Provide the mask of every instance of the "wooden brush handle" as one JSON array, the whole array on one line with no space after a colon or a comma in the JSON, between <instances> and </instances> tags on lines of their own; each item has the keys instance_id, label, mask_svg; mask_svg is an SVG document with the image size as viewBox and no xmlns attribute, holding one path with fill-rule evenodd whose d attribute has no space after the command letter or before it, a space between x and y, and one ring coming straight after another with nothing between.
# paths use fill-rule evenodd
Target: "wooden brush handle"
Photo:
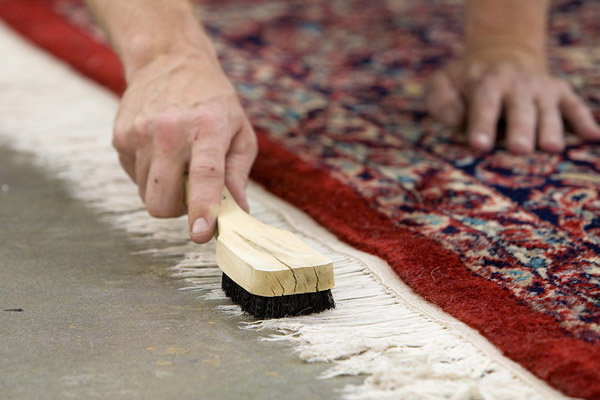
<instances>
[{"instance_id":1,"label":"wooden brush handle","mask_svg":"<svg viewBox=\"0 0 600 400\"><path fill-rule=\"evenodd\" d=\"M250 218L253 218L239 206L231 194L227 187L224 187L221 200L221 203L218 210L217 218L220 219L229 215L238 215L236 216L244 215Z\"/></svg>"},{"instance_id":2,"label":"wooden brush handle","mask_svg":"<svg viewBox=\"0 0 600 400\"><path fill-rule=\"evenodd\" d=\"M236 202L228 189L224 187L222 200L217 215L217 252L216 257L219 268L232 280L251 294L268 297L316 292L331 289L334 285L333 263L328 258L315 250L290 232L267 225L254 218L244 211ZM186 205L187 203L187 177L186 179Z\"/></svg>"}]
</instances>

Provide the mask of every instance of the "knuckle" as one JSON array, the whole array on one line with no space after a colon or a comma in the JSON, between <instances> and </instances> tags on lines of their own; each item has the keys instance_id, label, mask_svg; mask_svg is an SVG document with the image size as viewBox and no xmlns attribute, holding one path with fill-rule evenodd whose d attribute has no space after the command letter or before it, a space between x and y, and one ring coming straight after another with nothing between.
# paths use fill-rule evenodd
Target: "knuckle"
<instances>
[{"instance_id":1,"label":"knuckle","mask_svg":"<svg viewBox=\"0 0 600 400\"><path fill-rule=\"evenodd\" d=\"M121 132L119 132L115 130L113 135L112 142L112 146L119 152L125 152L127 147L127 144L126 135Z\"/></svg>"},{"instance_id":2,"label":"knuckle","mask_svg":"<svg viewBox=\"0 0 600 400\"><path fill-rule=\"evenodd\" d=\"M194 163L190 168L189 175L200 176L208 179L212 178L215 179L224 177L224 163L216 157L212 157L210 158L206 158L199 162Z\"/></svg>"},{"instance_id":3,"label":"knuckle","mask_svg":"<svg viewBox=\"0 0 600 400\"><path fill-rule=\"evenodd\" d=\"M154 123L156 127L159 132L172 131L180 129L184 125L186 116L174 107L168 107L156 114Z\"/></svg>"},{"instance_id":4,"label":"knuckle","mask_svg":"<svg viewBox=\"0 0 600 400\"><path fill-rule=\"evenodd\" d=\"M128 139L130 128L125 122L118 120L114 123L113 131L112 144L114 148L120 152L125 152L128 146Z\"/></svg>"},{"instance_id":5,"label":"knuckle","mask_svg":"<svg viewBox=\"0 0 600 400\"><path fill-rule=\"evenodd\" d=\"M192 118L195 126L202 130L205 130L209 132L225 128L228 120L227 113L222 107L211 105L203 105L195 107Z\"/></svg>"},{"instance_id":6,"label":"knuckle","mask_svg":"<svg viewBox=\"0 0 600 400\"><path fill-rule=\"evenodd\" d=\"M485 75L481 77L478 84L481 89L485 91L495 91L499 90L502 86L502 80L501 76L496 73L491 73Z\"/></svg>"},{"instance_id":7,"label":"knuckle","mask_svg":"<svg viewBox=\"0 0 600 400\"><path fill-rule=\"evenodd\" d=\"M514 63L512 62L507 61L503 61L493 68L493 69L497 75L504 77L511 77L518 73L518 69Z\"/></svg>"},{"instance_id":8,"label":"knuckle","mask_svg":"<svg viewBox=\"0 0 600 400\"><path fill-rule=\"evenodd\" d=\"M187 125L187 120L185 115L173 108L167 108L156 115L154 122L153 122L156 128L154 142L158 149L166 151L174 150L180 146L182 137Z\"/></svg>"},{"instance_id":9,"label":"knuckle","mask_svg":"<svg viewBox=\"0 0 600 400\"><path fill-rule=\"evenodd\" d=\"M488 113L492 114L499 106L498 102L497 97L493 92L483 90L474 96L473 107L473 111L477 113Z\"/></svg>"},{"instance_id":10,"label":"knuckle","mask_svg":"<svg viewBox=\"0 0 600 400\"><path fill-rule=\"evenodd\" d=\"M554 78L554 84L557 89L564 94L574 94L574 92L570 84L567 82L563 80L558 78Z\"/></svg>"},{"instance_id":11,"label":"knuckle","mask_svg":"<svg viewBox=\"0 0 600 400\"><path fill-rule=\"evenodd\" d=\"M490 74L482 77L473 84L468 97L473 106L477 108L496 108L500 98L505 92L503 82L501 78L494 74Z\"/></svg>"},{"instance_id":12,"label":"knuckle","mask_svg":"<svg viewBox=\"0 0 600 400\"><path fill-rule=\"evenodd\" d=\"M135 117L134 116L132 123L132 132L137 136L142 136L148 132L151 128L152 123L150 119L143 115L139 115Z\"/></svg>"},{"instance_id":13,"label":"knuckle","mask_svg":"<svg viewBox=\"0 0 600 400\"><path fill-rule=\"evenodd\" d=\"M513 83L520 91L525 92L536 90L539 86L540 78L536 76L529 73L522 73L515 75Z\"/></svg>"}]
</instances>

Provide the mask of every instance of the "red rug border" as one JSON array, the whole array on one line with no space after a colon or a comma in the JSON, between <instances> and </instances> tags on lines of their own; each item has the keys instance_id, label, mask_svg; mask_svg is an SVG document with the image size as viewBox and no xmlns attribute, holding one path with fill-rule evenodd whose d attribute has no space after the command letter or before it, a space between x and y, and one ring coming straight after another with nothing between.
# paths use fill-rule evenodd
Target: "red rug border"
<instances>
[{"instance_id":1,"label":"red rug border","mask_svg":"<svg viewBox=\"0 0 600 400\"><path fill-rule=\"evenodd\" d=\"M252 172L252 178L263 184L267 189L305 211L343 240L357 248L385 259L405 283L418 294L479 331L505 354L568 395L583 398L600 399L600 345L582 341L568 336L551 317L531 310L495 284L473 275L463 264L457 255L431 240L395 226L391 220L370 208L354 190L331 177L327 172L312 167L259 132L260 152ZM74 68L118 94L123 92L125 85L121 65L114 52L71 25L51 9L52 1L44 0L0 0L0 18L34 43L67 62ZM332 203L330 199L344 199L339 203ZM489 308L497 311L493 316L488 313ZM370 232L365 240L364 231Z\"/></svg>"}]
</instances>

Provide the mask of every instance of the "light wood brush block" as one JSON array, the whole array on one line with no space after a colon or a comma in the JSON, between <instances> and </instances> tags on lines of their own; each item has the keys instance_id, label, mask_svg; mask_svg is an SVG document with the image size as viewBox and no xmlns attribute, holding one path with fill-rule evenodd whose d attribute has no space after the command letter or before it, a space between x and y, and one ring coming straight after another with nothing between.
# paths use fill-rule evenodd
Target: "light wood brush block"
<instances>
[{"instance_id":1,"label":"light wood brush block","mask_svg":"<svg viewBox=\"0 0 600 400\"><path fill-rule=\"evenodd\" d=\"M258 296L271 297L324 291L334 287L334 275L332 261L306 244L290 232L275 228L256 220L239 207L227 189L225 189L217 220L218 225L216 258L219 268L232 280L250 293Z\"/></svg>"}]
</instances>

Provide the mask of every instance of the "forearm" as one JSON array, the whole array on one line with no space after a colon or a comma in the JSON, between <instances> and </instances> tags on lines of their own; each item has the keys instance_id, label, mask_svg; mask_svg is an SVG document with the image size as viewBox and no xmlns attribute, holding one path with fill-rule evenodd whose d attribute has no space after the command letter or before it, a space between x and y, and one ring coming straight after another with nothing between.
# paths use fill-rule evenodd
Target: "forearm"
<instances>
[{"instance_id":1,"label":"forearm","mask_svg":"<svg viewBox=\"0 0 600 400\"><path fill-rule=\"evenodd\" d=\"M162 55L193 51L205 55L207 59L216 61L216 56L210 40L205 33L199 21L189 0L86 0L87 4L107 33L111 44L122 60L128 80L135 71L143 67L150 61Z\"/></svg>"},{"instance_id":2,"label":"forearm","mask_svg":"<svg viewBox=\"0 0 600 400\"><path fill-rule=\"evenodd\" d=\"M468 0L465 27L465 49L467 53L477 53L483 56L488 52L496 52L504 47L508 50L522 50L523 57L531 57L545 64L547 19L550 0Z\"/></svg>"}]
</instances>

